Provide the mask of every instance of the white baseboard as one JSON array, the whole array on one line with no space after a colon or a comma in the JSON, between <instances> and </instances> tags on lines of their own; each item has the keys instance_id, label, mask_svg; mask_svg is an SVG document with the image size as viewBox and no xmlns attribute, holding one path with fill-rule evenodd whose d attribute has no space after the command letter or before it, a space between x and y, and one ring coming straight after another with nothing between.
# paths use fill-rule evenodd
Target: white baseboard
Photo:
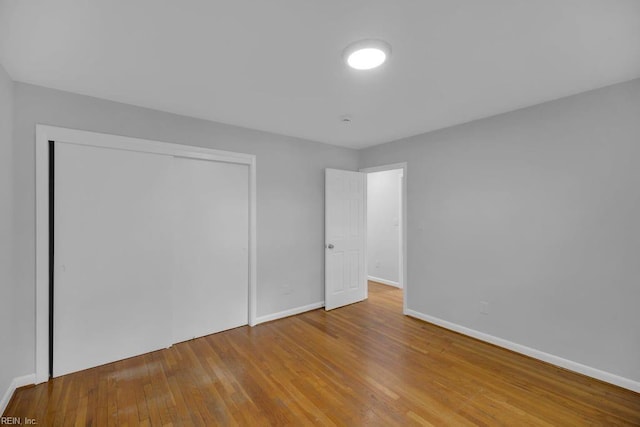
<instances>
[{"instance_id":1,"label":"white baseboard","mask_svg":"<svg viewBox=\"0 0 640 427\"><path fill-rule=\"evenodd\" d=\"M640 382L629 379L576 362L551 354L519 344L488 334L447 321L409 309L404 314L442 327L510 350L554 365L575 372L640 393Z\"/></svg>"},{"instance_id":2,"label":"white baseboard","mask_svg":"<svg viewBox=\"0 0 640 427\"><path fill-rule=\"evenodd\" d=\"M4 412L12 397L16 389L20 387L28 385L35 384L35 374L31 374L19 377L13 379L5 393L0 401L0 415L4 414ZM7 414L10 416L13 414Z\"/></svg>"},{"instance_id":3,"label":"white baseboard","mask_svg":"<svg viewBox=\"0 0 640 427\"><path fill-rule=\"evenodd\" d=\"M313 310L324 307L324 301L320 302L314 303L311 304L271 314L257 317L255 321L256 326L258 324L267 322L291 316L299 314L304 312Z\"/></svg>"},{"instance_id":4,"label":"white baseboard","mask_svg":"<svg viewBox=\"0 0 640 427\"><path fill-rule=\"evenodd\" d=\"M385 279L380 278L373 276L368 276L368 280L373 281L387 285L395 287L400 288L400 283L398 282L392 281Z\"/></svg>"}]
</instances>

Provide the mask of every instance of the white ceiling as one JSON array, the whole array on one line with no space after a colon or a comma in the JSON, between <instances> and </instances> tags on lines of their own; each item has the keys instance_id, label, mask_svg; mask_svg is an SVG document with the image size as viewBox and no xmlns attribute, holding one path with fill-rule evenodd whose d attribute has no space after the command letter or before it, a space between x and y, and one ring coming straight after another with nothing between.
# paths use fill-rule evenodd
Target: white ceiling
<instances>
[{"instance_id":1,"label":"white ceiling","mask_svg":"<svg viewBox=\"0 0 640 427\"><path fill-rule=\"evenodd\" d=\"M355 148L364 147L484 117L622 81L640 77L640 0L621 0L217 0L0 0L0 61L15 80L206 119ZM346 69L340 54L347 44L363 38L380 38L392 44L392 58L382 68L367 72ZM346 114L353 116L351 124L342 124L340 117Z\"/></svg>"}]
</instances>

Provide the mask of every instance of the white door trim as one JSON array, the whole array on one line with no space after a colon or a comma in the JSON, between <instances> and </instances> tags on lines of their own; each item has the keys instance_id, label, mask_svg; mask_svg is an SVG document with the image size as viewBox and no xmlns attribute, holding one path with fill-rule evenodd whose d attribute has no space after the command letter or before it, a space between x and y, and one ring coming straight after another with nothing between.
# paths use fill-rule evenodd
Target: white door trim
<instances>
[{"instance_id":1,"label":"white door trim","mask_svg":"<svg viewBox=\"0 0 640 427\"><path fill-rule=\"evenodd\" d=\"M49 141L58 141L67 143L134 151L241 164L249 165L249 302L249 326L255 326L257 316L257 253L256 230L256 155L230 152L200 147L77 130L37 124L36 129L36 335L35 358L35 384L47 381L49 377L49 237Z\"/></svg>"},{"instance_id":2,"label":"white door trim","mask_svg":"<svg viewBox=\"0 0 640 427\"><path fill-rule=\"evenodd\" d=\"M402 169L403 171L401 195L401 234L400 257L400 270L399 285L403 290L403 314L407 315L407 300L409 284L406 279L407 275L407 189L407 174L408 170L406 161L401 163L398 163L365 168L358 169L361 172L368 173Z\"/></svg>"}]
</instances>

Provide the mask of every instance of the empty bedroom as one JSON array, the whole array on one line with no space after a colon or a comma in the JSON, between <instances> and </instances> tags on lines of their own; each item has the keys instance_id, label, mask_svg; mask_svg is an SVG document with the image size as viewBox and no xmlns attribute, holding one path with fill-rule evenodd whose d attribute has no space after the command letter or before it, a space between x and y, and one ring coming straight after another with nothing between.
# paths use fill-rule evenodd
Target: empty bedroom
<instances>
[{"instance_id":1,"label":"empty bedroom","mask_svg":"<svg viewBox=\"0 0 640 427\"><path fill-rule=\"evenodd\" d=\"M0 425L79 426L287 426L640 425L640 0L537 1L227 0L0 0Z\"/></svg>"}]
</instances>

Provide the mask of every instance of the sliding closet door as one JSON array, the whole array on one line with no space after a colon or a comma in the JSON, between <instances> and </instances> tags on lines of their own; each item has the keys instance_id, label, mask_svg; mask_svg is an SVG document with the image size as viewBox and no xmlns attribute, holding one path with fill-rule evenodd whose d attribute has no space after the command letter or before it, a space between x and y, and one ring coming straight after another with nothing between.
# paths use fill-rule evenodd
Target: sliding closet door
<instances>
[{"instance_id":1,"label":"sliding closet door","mask_svg":"<svg viewBox=\"0 0 640 427\"><path fill-rule=\"evenodd\" d=\"M247 165L56 142L54 189L54 377L167 347L174 343L248 324L249 240L249 169Z\"/></svg>"},{"instance_id":2,"label":"sliding closet door","mask_svg":"<svg viewBox=\"0 0 640 427\"><path fill-rule=\"evenodd\" d=\"M55 143L54 304L54 377L166 347L171 344L171 292L173 273L173 219L170 207L174 197L172 180L173 158L169 156L61 143Z\"/></svg>"},{"instance_id":3,"label":"sliding closet door","mask_svg":"<svg viewBox=\"0 0 640 427\"><path fill-rule=\"evenodd\" d=\"M176 158L174 164L176 198L174 204L175 214L173 309L173 341L178 342L248 324L249 218L249 169L246 165L182 158Z\"/></svg>"}]
</instances>

